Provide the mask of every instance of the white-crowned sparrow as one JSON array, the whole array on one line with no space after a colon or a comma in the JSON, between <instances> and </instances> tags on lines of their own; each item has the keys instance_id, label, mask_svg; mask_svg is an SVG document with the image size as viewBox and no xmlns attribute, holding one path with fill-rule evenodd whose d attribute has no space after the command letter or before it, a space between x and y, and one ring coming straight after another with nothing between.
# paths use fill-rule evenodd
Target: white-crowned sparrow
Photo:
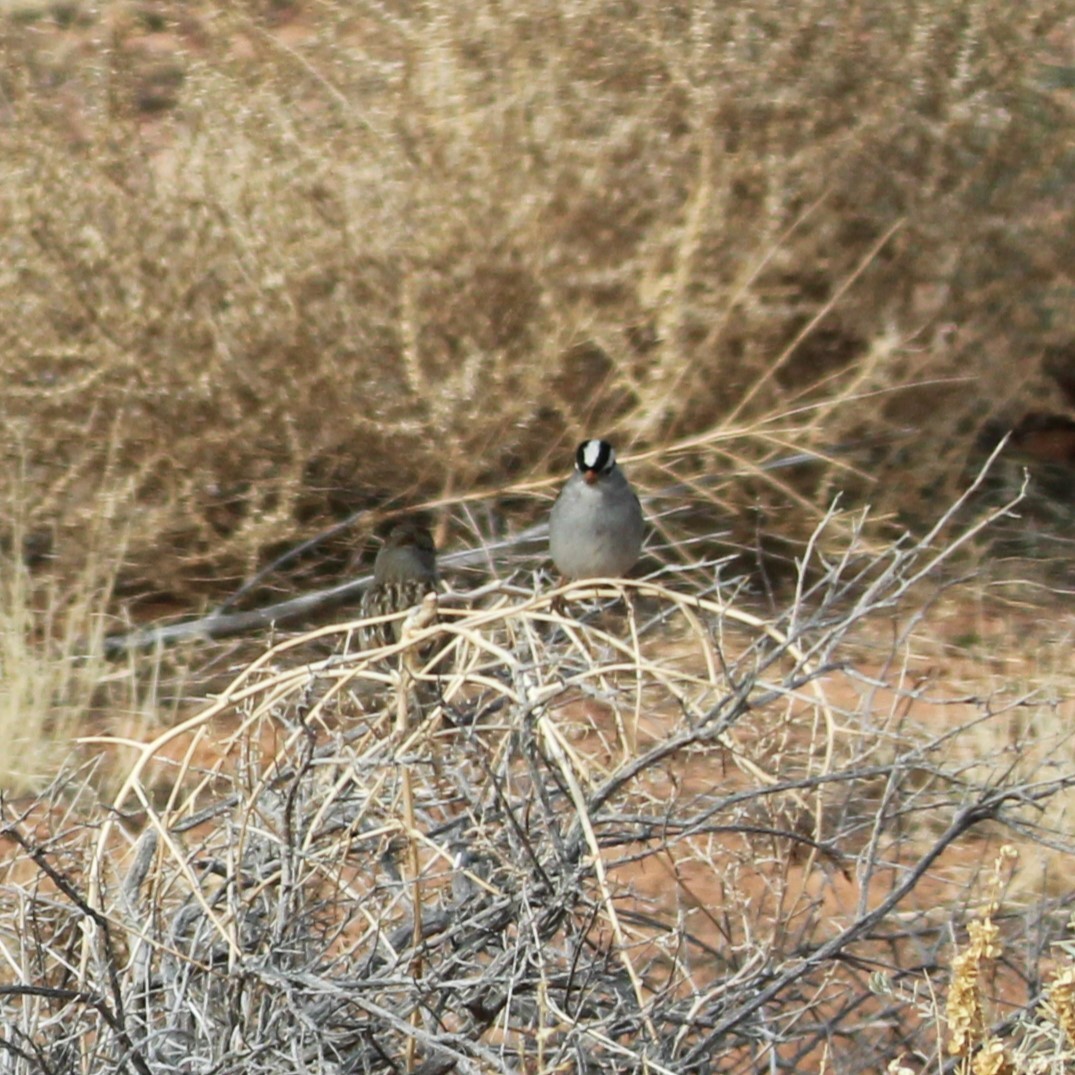
<instances>
[{"instance_id":1,"label":"white-crowned sparrow","mask_svg":"<svg viewBox=\"0 0 1075 1075\"><path fill-rule=\"evenodd\" d=\"M606 440L592 439L579 444L576 454L576 469L561 491L552 509L550 519L550 553L556 567L562 575L571 580L598 577L617 577L626 574L638 559L644 534L644 521L640 503L629 482L617 464L614 450Z\"/></svg>"},{"instance_id":2,"label":"white-crowned sparrow","mask_svg":"<svg viewBox=\"0 0 1075 1075\"><path fill-rule=\"evenodd\" d=\"M421 603L427 593L436 592L438 583L435 546L431 533L426 527L407 521L393 528L375 559L373 581L363 595L361 610L364 618L402 613ZM390 644L399 640L405 617L400 617L367 628L361 633L365 647Z\"/></svg>"}]
</instances>

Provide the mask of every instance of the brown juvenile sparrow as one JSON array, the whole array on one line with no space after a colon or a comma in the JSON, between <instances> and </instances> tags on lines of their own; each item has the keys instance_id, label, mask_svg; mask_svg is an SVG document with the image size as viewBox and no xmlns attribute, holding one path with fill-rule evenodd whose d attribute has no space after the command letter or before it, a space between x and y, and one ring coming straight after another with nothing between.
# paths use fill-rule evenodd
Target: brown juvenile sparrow
<instances>
[{"instance_id":1,"label":"brown juvenile sparrow","mask_svg":"<svg viewBox=\"0 0 1075 1075\"><path fill-rule=\"evenodd\" d=\"M551 557L560 573L569 580L624 576L638 560L644 533L644 518L639 500L623 472L617 465L614 449L606 440L590 439L579 445L576 454L576 469L561 491L551 511L549 528Z\"/></svg>"},{"instance_id":2,"label":"brown juvenile sparrow","mask_svg":"<svg viewBox=\"0 0 1075 1075\"><path fill-rule=\"evenodd\" d=\"M438 581L435 545L430 531L421 525L407 521L394 527L375 559L373 581L363 595L361 611L364 618L401 614L421 603L426 594L437 591ZM399 615L394 619L365 628L362 633L363 643L367 648L399 642L405 616Z\"/></svg>"}]
</instances>

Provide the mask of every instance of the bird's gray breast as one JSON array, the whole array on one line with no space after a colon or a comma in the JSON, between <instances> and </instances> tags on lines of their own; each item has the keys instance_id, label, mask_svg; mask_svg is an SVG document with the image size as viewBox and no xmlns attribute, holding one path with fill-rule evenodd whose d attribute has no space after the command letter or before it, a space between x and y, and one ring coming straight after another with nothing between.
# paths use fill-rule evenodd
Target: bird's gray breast
<instances>
[{"instance_id":1,"label":"bird's gray breast","mask_svg":"<svg viewBox=\"0 0 1075 1075\"><path fill-rule=\"evenodd\" d=\"M568 578L580 578L623 575L633 566L639 556L644 527L641 509L637 499L623 475L617 472L590 486L577 474L569 480L553 508L550 518L550 553L558 570Z\"/></svg>"}]
</instances>

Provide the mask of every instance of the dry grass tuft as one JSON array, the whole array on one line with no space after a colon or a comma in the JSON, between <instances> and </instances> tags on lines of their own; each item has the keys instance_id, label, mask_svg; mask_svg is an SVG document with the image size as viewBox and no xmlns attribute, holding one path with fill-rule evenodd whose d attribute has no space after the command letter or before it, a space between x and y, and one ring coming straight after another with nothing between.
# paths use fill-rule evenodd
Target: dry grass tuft
<instances>
[{"instance_id":1,"label":"dry grass tuft","mask_svg":"<svg viewBox=\"0 0 1075 1075\"><path fill-rule=\"evenodd\" d=\"M0 555L0 744L0 788L10 793L40 789L50 783L58 766L70 750L70 743L108 702L120 710L128 707L137 690L104 659L104 641L109 620L106 615L123 549L102 549L116 521L103 510L94 531L83 534L87 554L80 573L68 586L58 577L36 573L29 564L48 554L48 537L30 532L24 512L26 498L24 485L15 488L4 512L9 527L10 545Z\"/></svg>"}]
</instances>

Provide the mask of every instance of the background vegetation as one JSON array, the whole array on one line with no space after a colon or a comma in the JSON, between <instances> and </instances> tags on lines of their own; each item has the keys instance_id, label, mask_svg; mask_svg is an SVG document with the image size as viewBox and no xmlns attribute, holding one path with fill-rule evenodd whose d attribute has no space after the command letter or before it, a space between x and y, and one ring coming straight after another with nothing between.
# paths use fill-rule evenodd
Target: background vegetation
<instances>
[{"instance_id":1,"label":"background vegetation","mask_svg":"<svg viewBox=\"0 0 1075 1075\"><path fill-rule=\"evenodd\" d=\"M838 608L867 649L848 654L910 706L920 689L889 671L925 660L939 699L979 697L991 718L960 712L961 746L944 764L945 810L996 790L999 774L958 778L969 758L1013 749L1016 787L1056 780L1041 867L1024 874L1010 914L1040 921L1018 1005L1039 996L1066 899L1049 882L1067 852L1065 782L1069 773L1071 528L1075 486L1074 219L1075 8L1068 2L707 4L523 0L516 3L92 3L11 0L0 17L0 503L0 733L8 792L42 790L78 732L143 739L189 714L264 648L266 637L105 659L104 635L214 606L306 538L327 536L243 593L250 608L358 573L373 535L393 512L427 511L444 549L481 548L540 519L582 436L614 438L656 526L644 569L702 596L732 576L735 602L770 623L796 624L804 592L833 575L835 550L856 547L867 583L903 530L928 535L1006 430L1015 433L976 496L951 521L957 549L884 644L889 602ZM7 802L46 833L67 809L79 817L76 860L130 759L111 742L86 787ZM1016 495L1027 466L1032 480L1016 511L960 542L981 512ZM979 886L970 870L945 897L955 931ZM896 1037L855 1036L881 1067L901 1055ZM24 828L8 881L23 883L34 843ZM98 897L69 862L64 873L88 908ZM485 563L488 571L537 566L539 554ZM812 920L776 962L817 941ZM1024 757L1025 727L1055 749ZM1027 726L992 719L1015 698ZM851 830L822 828L817 814L809 838L841 840ZM858 746L827 772L858 773ZM922 748L914 736L889 744L892 758ZM938 940L927 961L941 973L951 955ZM972 570L978 581L953 597L947 585ZM184 796L170 776L145 794ZM921 854L936 836L928 827L908 837ZM869 713L870 692L847 702L849 712ZM102 969L126 958L122 945L103 954ZM68 934L35 933L43 952ZM992 868L995 840L975 860ZM773 742L755 728L751 750Z\"/></svg>"},{"instance_id":2,"label":"background vegetation","mask_svg":"<svg viewBox=\"0 0 1075 1075\"><path fill-rule=\"evenodd\" d=\"M777 453L853 446L798 480L815 506L848 487L876 505L916 514L919 496L950 495L984 424L1063 401L1041 358L1075 337L1072 292L1071 12L1063 5L964 3L827 5L519 4L514 5L18 4L3 22L2 330L8 484L20 479L29 535L64 566L84 559L86 527L110 505L106 549L124 535L121 593L179 599L229 590L268 554L355 510L417 502L562 473L579 438L604 431L626 452L665 450L653 464L721 477L720 501L736 509L779 495L735 476ZM682 441L695 445L688 461L667 450Z\"/></svg>"}]
</instances>

